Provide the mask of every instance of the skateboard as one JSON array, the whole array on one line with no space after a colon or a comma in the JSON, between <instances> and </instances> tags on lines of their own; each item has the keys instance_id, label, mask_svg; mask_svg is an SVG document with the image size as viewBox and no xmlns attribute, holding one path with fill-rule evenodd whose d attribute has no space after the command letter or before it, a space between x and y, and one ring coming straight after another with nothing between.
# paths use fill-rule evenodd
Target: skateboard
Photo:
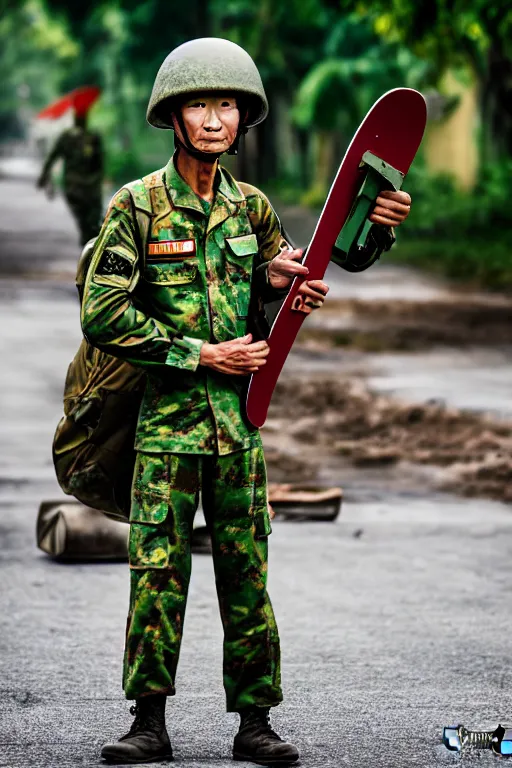
<instances>
[{"instance_id":1,"label":"skateboard","mask_svg":"<svg viewBox=\"0 0 512 768\"><path fill-rule=\"evenodd\" d=\"M383 189L399 189L421 142L426 122L426 104L422 95L413 89L397 88L386 93L373 105L354 136L341 163L328 195L313 235L302 261L309 269L307 280L322 279L332 257L339 265L352 247L362 249L371 226L368 219L379 191ZM297 294L304 277L295 278L274 322L267 340L270 348L265 365L251 376L247 393L246 410L249 421L258 428L264 424L273 391L290 350L303 322L310 311Z\"/></svg>"}]
</instances>

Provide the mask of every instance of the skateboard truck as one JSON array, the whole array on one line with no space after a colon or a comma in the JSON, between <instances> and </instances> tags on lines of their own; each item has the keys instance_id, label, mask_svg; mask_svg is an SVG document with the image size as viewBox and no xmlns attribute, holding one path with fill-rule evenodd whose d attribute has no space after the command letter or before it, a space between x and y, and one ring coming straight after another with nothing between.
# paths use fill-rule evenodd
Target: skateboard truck
<instances>
[{"instance_id":1,"label":"skateboard truck","mask_svg":"<svg viewBox=\"0 0 512 768\"><path fill-rule=\"evenodd\" d=\"M460 724L457 726L445 727L443 730L443 744L451 751L462 752L464 748L483 749L489 749L498 754L504 756L512 756L512 726L500 725L493 731L470 731Z\"/></svg>"},{"instance_id":2,"label":"skateboard truck","mask_svg":"<svg viewBox=\"0 0 512 768\"><path fill-rule=\"evenodd\" d=\"M387 189L400 190L404 178L404 174L371 152L365 151L359 168L366 175L353 204L350 214L340 232L333 247L331 260L349 272L360 272L371 266L380 256L384 250L389 250L394 242L395 238L388 228L370 222L369 217L377 197L382 190Z\"/></svg>"}]
</instances>

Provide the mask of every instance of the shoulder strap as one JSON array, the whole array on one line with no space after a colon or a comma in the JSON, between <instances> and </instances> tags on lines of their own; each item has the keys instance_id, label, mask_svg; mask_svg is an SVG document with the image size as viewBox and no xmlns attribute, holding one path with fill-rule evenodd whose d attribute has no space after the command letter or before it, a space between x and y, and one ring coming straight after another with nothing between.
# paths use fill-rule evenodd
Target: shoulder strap
<instances>
[{"instance_id":1,"label":"shoulder strap","mask_svg":"<svg viewBox=\"0 0 512 768\"><path fill-rule=\"evenodd\" d=\"M132 198L136 216L140 239L141 253L141 258L144 259L145 255L151 220L154 215L152 204L151 190L157 187L164 186L163 176L165 169L163 168L140 179L127 183L124 187L129 191Z\"/></svg>"},{"instance_id":2,"label":"shoulder strap","mask_svg":"<svg viewBox=\"0 0 512 768\"><path fill-rule=\"evenodd\" d=\"M143 179L138 179L128 183L124 186L130 193L134 206L140 240L140 259L144 260L151 219L153 213L149 191L145 184Z\"/></svg>"}]
</instances>

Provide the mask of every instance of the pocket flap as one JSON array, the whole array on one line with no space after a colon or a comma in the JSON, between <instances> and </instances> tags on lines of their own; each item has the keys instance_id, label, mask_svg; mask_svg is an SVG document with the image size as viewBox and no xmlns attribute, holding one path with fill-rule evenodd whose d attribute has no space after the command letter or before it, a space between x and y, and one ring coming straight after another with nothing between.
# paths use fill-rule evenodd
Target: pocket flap
<instances>
[{"instance_id":1,"label":"pocket flap","mask_svg":"<svg viewBox=\"0 0 512 768\"><path fill-rule=\"evenodd\" d=\"M135 467L130 522L156 524L163 523L168 516L171 492L170 487L170 463L171 457L167 454L151 454L137 453Z\"/></svg>"},{"instance_id":2,"label":"pocket flap","mask_svg":"<svg viewBox=\"0 0 512 768\"><path fill-rule=\"evenodd\" d=\"M256 254L258 251L258 244L256 236L253 232L252 234L230 238L226 238L226 242L228 246L228 250L237 257L241 258Z\"/></svg>"},{"instance_id":3,"label":"pocket flap","mask_svg":"<svg viewBox=\"0 0 512 768\"><path fill-rule=\"evenodd\" d=\"M262 539L271 534L272 530L270 519L267 506L254 509L253 514L253 519L255 530L255 539Z\"/></svg>"},{"instance_id":4,"label":"pocket flap","mask_svg":"<svg viewBox=\"0 0 512 768\"><path fill-rule=\"evenodd\" d=\"M163 285L176 285L189 283L195 280L198 272L197 259L187 259L182 261L178 261L157 263L147 263L145 269L144 275L146 280L151 283L155 283Z\"/></svg>"}]
</instances>

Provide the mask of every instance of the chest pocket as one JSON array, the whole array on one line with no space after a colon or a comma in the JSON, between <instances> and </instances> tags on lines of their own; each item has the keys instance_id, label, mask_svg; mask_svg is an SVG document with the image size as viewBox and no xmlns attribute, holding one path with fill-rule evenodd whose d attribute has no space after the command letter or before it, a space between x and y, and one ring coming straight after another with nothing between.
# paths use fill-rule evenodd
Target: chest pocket
<instances>
[{"instance_id":1,"label":"chest pocket","mask_svg":"<svg viewBox=\"0 0 512 768\"><path fill-rule=\"evenodd\" d=\"M254 257L258 252L258 244L256 234L251 234L225 239L226 247L226 278L230 289L236 301L238 317L247 317L250 299L252 271Z\"/></svg>"},{"instance_id":2,"label":"chest pocket","mask_svg":"<svg viewBox=\"0 0 512 768\"><path fill-rule=\"evenodd\" d=\"M164 285L180 285L190 283L196 279L198 272L198 261L196 257L192 257L178 258L174 257L167 260L162 259L151 261L149 257L145 264L144 276L146 281L153 284Z\"/></svg>"}]
</instances>

